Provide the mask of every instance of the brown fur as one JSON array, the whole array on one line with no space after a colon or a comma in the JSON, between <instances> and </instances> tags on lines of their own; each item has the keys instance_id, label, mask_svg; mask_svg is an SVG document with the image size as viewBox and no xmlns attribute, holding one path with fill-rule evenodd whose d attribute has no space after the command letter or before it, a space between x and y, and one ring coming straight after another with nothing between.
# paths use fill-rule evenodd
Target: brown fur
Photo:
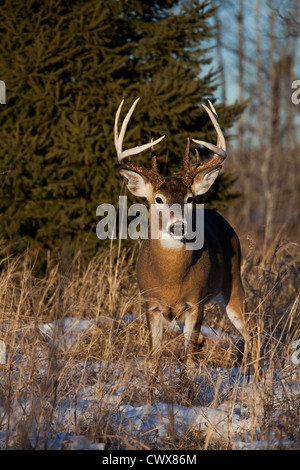
<instances>
[{"instance_id":1,"label":"brown fur","mask_svg":"<svg viewBox=\"0 0 300 470\"><path fill-rule=\"evenodd\" d=\"M215 211L205 209L204 216L204 247L200 250L187 250L183 243L180 249L170 249L163 246L160 239L147 239L143 241L136 266L138 285L147 305L147 320L150 331L150 352L154 366L154 375L158 372L162 330L162 326L157 326L160 321L162 315L168 320L183 320L186 314L194 318L194 326L189 345L186 349L186 357L185 361L189 368L195 368L194 356L197 350L204 305L222 291L227 306L234 311L243 329L242 333L248 340L250 336L247 332L244 310L244 291L241 280L240 271L240 261L241 257L239 240L233 229L225 219ZM180 179L169 177L159 189L159 193L167 196L169 205L176 203L182 204L187 191ZM149 201L154 202L156 190Z\"/></svg>"}]
</instances>

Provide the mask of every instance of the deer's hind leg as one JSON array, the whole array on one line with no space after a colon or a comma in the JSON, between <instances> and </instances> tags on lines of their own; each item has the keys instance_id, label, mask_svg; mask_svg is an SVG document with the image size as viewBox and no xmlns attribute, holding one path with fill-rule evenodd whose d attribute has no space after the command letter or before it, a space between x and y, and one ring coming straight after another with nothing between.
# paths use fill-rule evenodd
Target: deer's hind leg
<instances>
[{"instance_id":1,"label":"deer's hind leg","mask_svg":"<svg viewBox=\"0 0 300 470\"><path fill-rule=\"evenodd\" d=\"M245 341L249 341L249 332L246 324L245 311L245 299L244 290L241 281L234 282L230 286L226 283L223 287L222 291L224 296L226 313L228 317L235 327L240 333L244 337Z\"/></svg>"},{"instance_id":2,"label":"deer's hind leg","mask_svg":"<svg viewBox=\"0 0 300 470\"><path fill-rule=\"evenodd\" d=\"M261 380L262 376L260 355L260 350L261 348L259 335L255 319L253 317L246 318L245 309L245 296L243 286L239 275L235 278L232 278L231 283L225 281L222 291L223 293L226 305L225 307L227 315L235 327L245 339L246 352L249 349L256 377Z\"/></svg>"}]
</instances>

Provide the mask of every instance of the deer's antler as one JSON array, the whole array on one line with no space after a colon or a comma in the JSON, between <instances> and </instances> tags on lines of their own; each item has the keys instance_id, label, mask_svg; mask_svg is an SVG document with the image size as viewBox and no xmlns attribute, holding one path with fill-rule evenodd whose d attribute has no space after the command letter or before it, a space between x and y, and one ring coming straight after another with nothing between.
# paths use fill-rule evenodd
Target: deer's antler
<instances>
[{"instance_id":1,"label":"deer's antler","mask_svg":"<svg viewBox=\"0 0 300 470\"><path fill-rule=\"evenodd\" d=\"M199 163L199 156L196 149L196 154L197 158L196 163L190 167L189 164L189 138L187 145L185 155L183 161L183 175L182 180L187 187L191 186L194 178L198 173L206 170L209 171L213 168L218 167L225 160L227 156L225 139L220 127L219 123L218 116L215 109L210 101L208 101L211 109L209 109L206 105L202 104L203 107L207 112L214 126L217 133L217 145L203 141L192 139L192 141L196 143L204 146L213 151L214 153L213 157L209 160L204 162Z\"/></svg>"},{"instance_id":2,"label":"deer's antler","mask_svg":"<svg viewBox=\"0 0 300 470\"><path fill-rule=\"evenodd\" d=\"M126 150L122 151L122 146L127 126L129 121L138 102L140 98L138 98L134 102L126 116L122 124L120 134L118 132L118 124L120 115L124 100L120 104L116 114L115 121L114 132L115 136L114 139L119 163L125 168L134 171L139 174L147 177L150 181L156 185L164 181L163 177L160 176L158 172L156 157L154 150L154 146L160 142L165 136L165 135L149 143ZM142 152L151 147L152 149L152 168L149 170L136 163L129 161L127 157L131 155L135 155Z\"/></svg>"}]
</instances>

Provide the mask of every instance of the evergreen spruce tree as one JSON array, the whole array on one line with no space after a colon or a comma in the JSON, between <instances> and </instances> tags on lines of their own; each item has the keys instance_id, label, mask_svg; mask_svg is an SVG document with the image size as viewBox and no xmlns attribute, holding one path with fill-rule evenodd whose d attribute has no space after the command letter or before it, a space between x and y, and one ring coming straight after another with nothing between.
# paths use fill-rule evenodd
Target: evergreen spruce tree
<instances>
[{"instance_id":1,"label":"evergreen spruce tree","mask_svg":"<svg viewBox=\"0 0 300 470\"><path fill-rule=\"evenodd\" d=\"M134 0L54 0L47 2L40 0L3 0L0 11L0 79L6 82L6 104L0 107L1 162L0 212L1 216L0 239L13 242L14 249L38 248L41 254L48 252L55 255L63 250L69 251L70 257L82 245L92 252L100 246L95 231L97 222L96 207L103 202L117 203L122 184L113 142L114 115L121 99L126 98L124 113L137 96L142 98L130 123L125 142L125 146L135 146L164 134L166 138L157 149L161 172L172 172L180 170L187 137L215 141L215 132L200 104L208 99L213 100L219 74L214 69L204 73L204 69L211 61L209 50L203 46L204 40L210 38L214 33L209 21L216 11L209 1L197 1L181 2L169 0L144 1ZM226 174L220 177L205 201L222 210L231 201L230 188L233 178ZM242 110L241 106L226 107L223 102L217 107L223 129L229 128ZM150 154L138 156L139 162L149 166Z\"/></svg>"}]
</instances>

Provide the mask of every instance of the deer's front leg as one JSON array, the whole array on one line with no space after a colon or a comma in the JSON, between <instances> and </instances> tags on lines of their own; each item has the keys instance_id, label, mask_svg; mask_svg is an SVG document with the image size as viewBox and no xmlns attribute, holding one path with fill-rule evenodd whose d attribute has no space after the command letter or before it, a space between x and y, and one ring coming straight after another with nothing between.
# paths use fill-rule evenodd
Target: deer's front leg
<instances>
[{"instance_id":1,"label":"deer's front leg","mask_svg":"<svg viewBox=\"0 0 300 470\"><path fill-rule=\"evenodd\" d=\"M195 376L197 366L196 361L195 355L198 350L198 340L200 332L202 322L203 314L203 306L189 306L185 314L184 334L185 344L185 358L186 374L189 380L193 380Z\"/></svg>"},{"instance_id":2,"label":"deer's front leg","mask_svg":"<svg viewBox=\"0 0 300 470\"><path fill-rule=\"evenodd\" d=\"M151 377L151 381L152 383L156 381L160 364L161 350L163 331L163 315L160 308L158 304L152 303L148 303L147 308L146 314L148 327L150 334L149 362Z\"/></svg>"}]
</instances>

